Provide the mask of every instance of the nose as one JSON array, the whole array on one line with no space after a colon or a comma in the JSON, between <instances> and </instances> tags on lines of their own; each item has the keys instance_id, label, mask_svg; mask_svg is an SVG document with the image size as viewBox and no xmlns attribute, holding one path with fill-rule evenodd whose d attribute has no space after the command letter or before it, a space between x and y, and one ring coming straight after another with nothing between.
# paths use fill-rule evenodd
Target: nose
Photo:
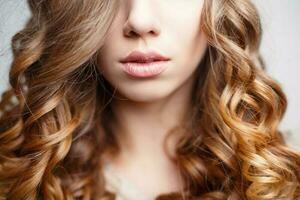
<instances>
[{"instance_id":1,"label":"nose","mask_svg":"<svg viewBox=\"0 0 300 200\"><path fill-rule=\"evenodd\" d=\"M153 35L157 35L161 32L160 31L157 18L155 15L155 7L151 7L151 1L154 1L152 0L132 0L129 6L128 14L128 18L125 23L124 26L123 31L125 36L128 37L141 37L144 39L148 34Z\"/></svg>"}]
</instances>

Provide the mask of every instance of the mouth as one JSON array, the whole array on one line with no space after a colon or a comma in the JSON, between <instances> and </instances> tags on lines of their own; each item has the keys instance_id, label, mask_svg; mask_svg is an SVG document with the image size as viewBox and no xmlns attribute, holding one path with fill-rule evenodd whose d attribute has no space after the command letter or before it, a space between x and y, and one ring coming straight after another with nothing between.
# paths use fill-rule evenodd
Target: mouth
<instances>
[{"instance_id":1,"label":"mouth","mask_svg":"<svg viewBox=\"0 0 300 200\"><path fill-rule=\"evenodd\" d=\"M138 51L132 51L128 56L121 60L119 61L122 63L126 63L130 62L137 63L146 63L160 61L166 61L170 60L170 59L166 57L161 55L158 53L152 51L147 53L145 53Z\"/></svg>"},{"instance_id":2,"label":"mouth","mask_svg":"<svg viewBox=\"0 0 300 200\"><path fill-rule=\"evenodd\" d=\"M138 77L151 77L156 76L162 73L167 67L167 63L170 59L155 52L144 53L137 51L133 51L133 52L128 55L128 56L121 60L120 61L122 68L124 72L131 76Z\"/></svg>"},{"instance_id":3,"label":"mouth","mask_svg":"<svg viewBox=\"0 0 300 200\"><path fill-rule=\"evenodd\" d=\"M153 61L155 62L133 63L135 62L122 63L122 65L121 65L124 72L131 76L138 77L143 77L143 78L156 76L160 74L167 69L167 62L169 61Z\"/></svg>"}]
</instances>

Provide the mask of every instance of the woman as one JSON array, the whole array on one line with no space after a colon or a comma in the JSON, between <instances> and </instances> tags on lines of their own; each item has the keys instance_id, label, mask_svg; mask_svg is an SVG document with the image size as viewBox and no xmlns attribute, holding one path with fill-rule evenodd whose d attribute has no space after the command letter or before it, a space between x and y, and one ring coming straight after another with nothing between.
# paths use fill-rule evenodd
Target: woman
<instances>
[{"instance_id":1,"label":"woman","mask_svg":"<svg viewBox=\"0 0 300 200\"><path fill-rule=\"evenodd\" d=\"M14 59L9 73L11 88L3 94L0 106L2 112L0 142L1 157L0 174L2 199L184 199L252 199L300 199L300 154L287 146L278 126L286 109L287 103L286 97L278 83L266 74L259 50L261 35L261 25L257 11L250 0L163 0L96 0L28 0L33 15L25 28L13 37L12 44Z\"/></svg>"}]
</instances>

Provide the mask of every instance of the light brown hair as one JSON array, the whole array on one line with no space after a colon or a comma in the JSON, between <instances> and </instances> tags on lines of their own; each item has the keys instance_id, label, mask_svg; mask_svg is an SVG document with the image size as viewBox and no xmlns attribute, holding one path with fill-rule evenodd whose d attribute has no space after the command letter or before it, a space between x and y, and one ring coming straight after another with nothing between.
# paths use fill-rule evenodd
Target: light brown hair
<instances>
[{"instance_id":1,"label":"light brown hair","mask_svg":"<svg viewBox=\"0 0 300 200\"><path fill-rule=\"evenodd\" d=\"M104 41L118 8L119 0L28 0L32 15L25 28L13 37L12 46L14 57L9 73L10 87L2 96L0 104L1 115L0 126L0 198L13 200L52 199L114 199L115 194L105 190L105 181L102 173L101 156L106 150L118 151L118 144L111 129L114 114L109 106L114 90L97 69L96 56ZM261 200L282 199L286 200L300 198L300 154L287 146L278 126L286 110L287 100L279 84L266 73L259 49L262 32L258 13L251 0L204 0L201 25L208 39L208 49L198 69L198 81L194 88L191 116L187 122L179 125L172 133L181 137L176 147L176 155L172 158L179 166L185 185L184 192L176 194L162 194L156 199L222 199L233 200L242 199Z\"/></svg>"}]
</instances>

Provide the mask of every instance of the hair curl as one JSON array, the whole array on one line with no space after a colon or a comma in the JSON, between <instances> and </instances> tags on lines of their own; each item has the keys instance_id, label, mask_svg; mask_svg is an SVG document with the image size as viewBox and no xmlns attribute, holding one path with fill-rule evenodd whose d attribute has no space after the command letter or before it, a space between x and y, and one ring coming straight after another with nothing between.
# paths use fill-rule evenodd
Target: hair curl
<instances>
[{"instance_id":1,"label":"hair curl","mask_svg":"<svg viewBox=\"0 0 300 200\"><path fill-rule=\"evenodd\" d=\"M104 189L105 181L101 172L102 166L100 160L105 151L117 152L118 147L114 134L111 130L111 122L114 116L110 105L113 89L97 70L95 58L104 41L118 7L118 0L63 0L28 0L32 15L25 28L15 35L12 40L14 58L9 74L10 88L3 93L0 105L1 114L0 125L0 199L22 199L26 200L39 199L114 199L116 195ZM194 88L191 116L186 123L179 125L177 129L169 132L181 137L176 146L176 154L172 158L178 165L185 184L184 192L176 194L162 194L156 199L193 199L236 200L240 199L263 200L280 199L284 200L300 198L300 154L287 146L278 126L286 109L287 103L286 97L278 83L267 75L259 50L262 31L258 13L251 0L204 0L201 25L209 44L205 56L199 65L198 81Z\"/></svg>"}]
</instances>

